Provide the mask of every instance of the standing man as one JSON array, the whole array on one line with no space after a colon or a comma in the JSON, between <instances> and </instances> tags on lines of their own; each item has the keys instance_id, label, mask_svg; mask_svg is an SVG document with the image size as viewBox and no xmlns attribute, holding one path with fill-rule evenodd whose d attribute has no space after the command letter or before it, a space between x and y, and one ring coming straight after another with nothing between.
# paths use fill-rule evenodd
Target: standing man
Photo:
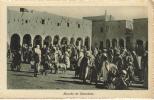
<instances>
[{"instance_id":1,"label":"standing man","mask_svg":"<svg viewBox=\"0 0 154 100\"><path fill-rule=\"evenodd\" d=\"M13 56L13 60L11 64L11 69L13 72L15 67L16 68L18 72L19 71L20 71L21 57L21 53L20 55L19 51L14 51Z\"/></svg>"},{"instance_id":2,"label":"standing man","mask_svg":"<svg viewBox=\"0 0 154 100\"><path fill-rule=\"evenodd\" d=\"M81 73L80 76L83 81L83 83L86 83L87 78L88 80L88 76L89 72L88 74L89 70L89 61L90 63L89 59L90 53L88 50L84 55L84 56L81 61L80 70L81 68L80 73Z\"/></svg>"},{"instance_id":3,"label":"standing man","mask_svg":"<svg viewBox=\"0 0 154 100\"><path fill-rule=\"evenodd\" d=\"M45 45L43 45L43 48L41 50L41 64L43 65L45 61L44 62L46 51L47 53L47 46Z\"/></svg>"},{"instance_id":4,"label":"standing man","mask_svg":"<svg viewBox=\"0 0 154 100\"><path fill-rule=\"evenodd\" d=\"M143 56L142 59L142 71L143 75L142 76L144 84L143 82L143 84L145 88L148 88L148 53L149 52L145 51Z\"/></svg>"},{"instance_id":5,"label":"standing man","mask_svg":"<svg viewBox=\"0 0 154 100\"><path fill-rule=\"evenodd\" d=\"M35 60L35 64L34 73L34 77L37 77L37 73L39 72L40 68L41 58L41 54L40 45L36 45L38 46L34 49L35 53L35 58L34 56Z\"/></svg>"},{"instance_id":6,"label":"standing man","mask_svg":"<svg viewBox=\"0 0 154 100\"><path fill-rule=\"evenodd\" d=\"M83 58L84 58L84 54L82 48L79 53L78 62L77 60L77 65L79 68L79 78L82 79L82 67L83 67L81 63Z\"/></svg>"},{"instance_id":7,"label":"standing man","mask_svg":"<svg viewBox=\"0 0 154 100\"><path fill-rule=\"evenodd\" d=\"M64 55L64 61L66 65L66 68L69 69L70 67L70 57L68 52L66 51Z\"/></svg>"},{"instance_id":8,"label":"standing man","mask_svg":"<svg viewBox=\"0 0 154 100\"><path fill-rule=\"evenodd\" d=\"M105 53L103 53L103 59L102 66L102 70L101 68L103 75L103 79L105 83L106 83L108 79L109 66L108 57L107 59L107 54Z\"/></svg>"}]
</instances>

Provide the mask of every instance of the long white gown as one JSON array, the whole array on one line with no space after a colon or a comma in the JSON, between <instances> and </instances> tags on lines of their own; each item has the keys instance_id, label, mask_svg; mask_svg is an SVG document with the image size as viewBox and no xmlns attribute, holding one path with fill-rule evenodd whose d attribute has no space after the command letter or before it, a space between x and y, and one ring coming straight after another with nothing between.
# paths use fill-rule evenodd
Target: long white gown
<instances>
[{"instance_id":1,"label":"long white gown","mask_svg":"<svg viewBox=\"0 0 154 100\"><path fill-rule=\"evenodd\" d=\"M103 72L102 70L103 74L103 80L106 81L107 81L109 68L109 62L108 61L104 61L102 65L103 67L102 68Z\"/></svg>"}]
</instances>

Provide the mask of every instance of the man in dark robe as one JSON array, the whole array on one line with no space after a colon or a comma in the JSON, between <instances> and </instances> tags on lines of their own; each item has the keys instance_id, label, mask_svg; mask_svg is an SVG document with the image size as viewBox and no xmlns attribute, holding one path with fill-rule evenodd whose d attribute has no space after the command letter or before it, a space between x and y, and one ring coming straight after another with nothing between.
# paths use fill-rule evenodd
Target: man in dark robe
<instances>
[{"instance_id":1,"label":"man in dark robe","mask_svg":"<svg viewBox=\"0 0 154 100\"><path fill-rule=\"evenodd\" d=\"M15 70L13 69L16 68L18 72L19 71L20 71L21 57L21 53L20 55L19 51L14 51L13 54L13 60L11 66L11 70Z\"/></svg>"}]
</instances>

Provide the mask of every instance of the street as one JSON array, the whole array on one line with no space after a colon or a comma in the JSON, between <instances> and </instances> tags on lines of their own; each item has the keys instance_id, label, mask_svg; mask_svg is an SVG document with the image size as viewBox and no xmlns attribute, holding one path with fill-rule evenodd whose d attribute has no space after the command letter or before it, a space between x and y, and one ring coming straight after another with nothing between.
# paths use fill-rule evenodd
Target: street
<instances>
[{"instance_id":1,"label":"street","mask_svg":"<svg viewBox=\"0 0 154 100\"><path fill-rule=\"evenodd\" d=\"M74 75L74 71L71 71L67 70L66 73L62 73L60 70L58 74L54 74L48 73L48 75L47 76L43 75L38 75L38 77L33 77L33 70L31 69L29 64L21 64L21 70L20 72L12 71L10 69L10 64L8 64L7 79L7 83L8 89L76 89L85 90L102 89L104 88L99 88L97 87L93 84L83 84L81 80L75 78ZM131 89L145 89L143 88L142 88L142 84L134 84L134 86L128 88Z\"/></svg>"}]
</instances>

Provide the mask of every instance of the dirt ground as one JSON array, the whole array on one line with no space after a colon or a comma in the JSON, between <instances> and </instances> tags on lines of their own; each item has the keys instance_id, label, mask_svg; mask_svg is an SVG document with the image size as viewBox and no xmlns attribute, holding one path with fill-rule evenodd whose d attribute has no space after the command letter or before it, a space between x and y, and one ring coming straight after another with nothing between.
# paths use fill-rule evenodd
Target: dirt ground
<instances>
[{"instance_id":1,"label":"dirt ground","mask_svg":"<svg viewBox=\"0 0 154 100\"><path fill-rule=\"evenodd\" d=\"M29 64L21 64L21 72L11 71L9 66L11 65L8 62L7 79L7 88L10 89L73 89L78 90L76 89L84 90L105 89L105 88L96 87L95 84L83 84L81 80L74 78L74 71L69 71L69 70L64 73L61 72L57 74L53 74L49 73L47 76L43 75L38 75L38 77L33 77L33 71L30 66ZM128 88L130 89L138 89L136 90L144 89L143 87L142 89L142 84L137 84Z\"/></svg>"}]
</instances>

